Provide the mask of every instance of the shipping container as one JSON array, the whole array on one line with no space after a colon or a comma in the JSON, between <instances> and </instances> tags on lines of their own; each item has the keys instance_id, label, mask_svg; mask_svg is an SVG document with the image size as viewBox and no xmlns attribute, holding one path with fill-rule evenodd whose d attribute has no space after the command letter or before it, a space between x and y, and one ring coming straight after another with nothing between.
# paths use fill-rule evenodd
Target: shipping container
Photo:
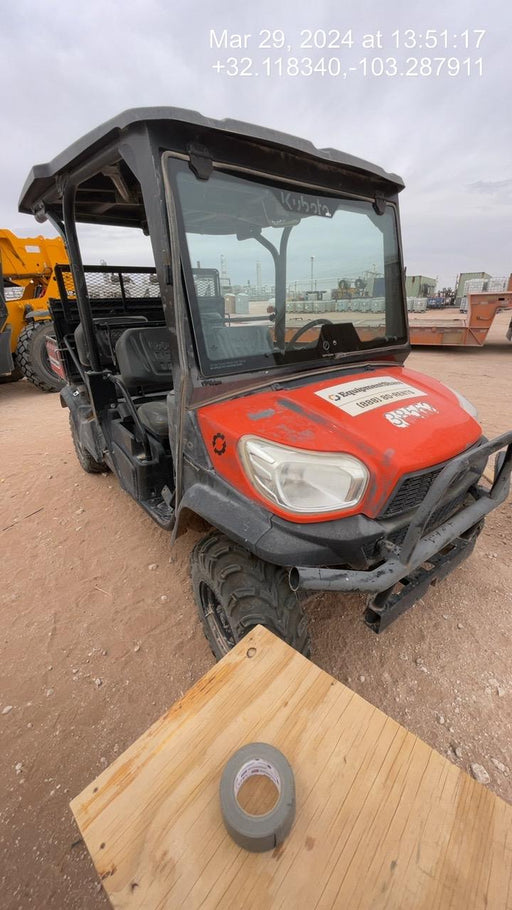
<instances>
[{"instance_id":1,"label":"shipping container","mask_svg":"<svg viewBox=\"0 0 512 910\"><path fill-rule=\"evenodd\" d=\"M456 291L456 298L464 297L464 286L466 281L477 279L483 280L487 280L492 277L489 273L483 272L461 273L458 280Z\"/></svg>"},{"instance_id":2,"label":"shipping container","mask_svg":"<svg viewBox=\"0 0 512 910\"><path fill-rule=\"evenodd\" d=\"M437 279L419 275L413 276L406 276L406 295L408 296L421 298L434 296L435 288L436 290Z\"/></svg>"}]
</instances>

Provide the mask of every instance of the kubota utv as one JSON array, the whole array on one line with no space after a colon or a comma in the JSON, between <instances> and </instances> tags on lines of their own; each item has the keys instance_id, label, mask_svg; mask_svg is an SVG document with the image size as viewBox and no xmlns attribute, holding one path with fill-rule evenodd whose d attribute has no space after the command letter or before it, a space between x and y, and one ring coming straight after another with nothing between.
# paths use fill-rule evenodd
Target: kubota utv
<instances>
[{"instance_id":1,"label":"kubota utv","mask_svg":"<svg viewBox=\"0 0 512 910\"><path fill-rule=\"evenodd\" d=\"M94 130L50 162L33 168L22 192L20 210L51 221L66 239L75 291L70 295L67 269L56 270L62 299L51 304L57 342L51 352L67 382L61 393L80 463L87 472L113 470L123 487L174 540L192 512L202 516L214 529L196 545L191 558L192 583L204 628L215 655L221 656L258 622L307 654L309 641L301 591L361 591L369 594L365 620L379 632L471 554L485 517L508 496L512 463L512 431L490 441L484 438L472 404L431 377L403 368L409 347L398 207L401 178L335 149L319 149L297 138L236 121L216 121L176 108L131 109ZM132 227L150 235L155 268L83 267L75 223ZM366 290L362 298L332 299L329 291L343 279ZM495 456L493 487L480 482L489 457Z\"/></svg>"},{"instance_id":2,"label":"kubota utv","mask_svg":"<svg viewBox=\"0 0 512 910\"><path fill-rule=\"evenodd\" d=\"M58 293L54 271L56 263L68 263L65 247L61 237L49 239L42 236L27 238L18 237L8 230L0 228L0 272L3 288L0 299L0 382L10 382L25 378L42 391L58 391L64 383L53 371L46 346L46 339L54 334L48 306L49 299Z\"/></svg>"}]
</instances>

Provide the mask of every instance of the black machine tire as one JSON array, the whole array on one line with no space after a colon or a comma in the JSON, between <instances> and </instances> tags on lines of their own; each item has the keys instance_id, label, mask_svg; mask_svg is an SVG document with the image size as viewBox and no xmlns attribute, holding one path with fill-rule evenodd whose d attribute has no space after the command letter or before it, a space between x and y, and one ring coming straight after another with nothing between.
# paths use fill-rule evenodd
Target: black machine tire
<instances>
[{"instance_id":1,"label":"black machine tire","mask_svg":"<svg viewBox=\"0 0 512 910\"><path fill-rule=\"evenodd\" d=\"M306 332L310 329L319 325L323 325L327 324L332 325L332 321L328 319L318 318L310 321L297 329L297 330L289 341L288 344L292 345Z\"/></svg>"},{"instance_id":2,"label":"black machine tire","mask_svg":"<svg viewBox=\"0 0 512 910\"><path fill-rule=\"evenodd\" d=\"M191 575L193 591L206 637L216 658L220 659L257 624L263 625L304 655L310 656L310 641L307 628L307 619L297 595L290 589L287 570L260 560L218 531L213 531L197 543L191 555Z\"/></svg>"},{"instance_id":3,"label":"black machine tire","mask_svg":"<svg viewBox=\"0 0 512 910\"><path fill-rule=\"evenodd\" d=\"M58 391L66 384L54 374L51 368L46 348L46 338L53 333L53 325L50 321L34 322L28 324L19 335L16 351L16 361L24 376L41 391L50 392Z\"/></svg>"},{"instance_id":4,"label":"black machine tire","mask_svg":"<svg viewBox=\"0 0 512 910\"><path fill-rule=\"evenodd\" d=\"M70 428L74 446L78 460L83 469L88 473L94 474L107 472L108 468L103 462L96 461L93 457L83 446L79 438L72 415L70 413L69 418Z\"/></svg>"},{"instance_id":5,"label":"black machine tire","mask_svg":"<svg viewBox=\"0 0 512 910\"><path fill-rule=\"evenodd\" d=\"M7 374L0 375L0 384L16 382L24 378L24 375L21 369L17 366L15 366L11 373Z\"/></svg>"}]
</instances>

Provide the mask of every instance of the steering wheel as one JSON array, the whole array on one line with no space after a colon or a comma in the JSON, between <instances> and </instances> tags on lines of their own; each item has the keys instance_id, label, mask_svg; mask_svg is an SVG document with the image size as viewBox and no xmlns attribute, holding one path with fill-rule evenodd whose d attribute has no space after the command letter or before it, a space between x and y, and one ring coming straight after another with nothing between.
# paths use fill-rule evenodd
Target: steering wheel
<instances>
[{"instance_id":1,"label":"steering wheel","mask_svg":"<svg viewBox=\"0 0 512 910\"><path fill-rule=\"evenodd\" d=\"M328 319L320 319L315 319L308 322L302 326L297 330L287 344L291 345L295 344L302 335L312 328L319 325L323 325L327 324L331 325L334 323Z\"/></svg>"}]
</instances>

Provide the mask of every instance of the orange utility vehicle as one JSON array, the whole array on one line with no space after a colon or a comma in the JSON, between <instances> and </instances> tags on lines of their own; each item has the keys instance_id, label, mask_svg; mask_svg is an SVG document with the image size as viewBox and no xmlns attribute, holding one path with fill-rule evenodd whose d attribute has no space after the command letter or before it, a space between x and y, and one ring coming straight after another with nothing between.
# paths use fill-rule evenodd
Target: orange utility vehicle
<instances>
[{"instance_id":1,"label":"orange utility vehicle","mask_svg":"<svg viewBox=\"0 0 512 910\"><path fill-rule=\"evenodd\" d=\"M57 263L68 263L65 247L61 237L51 239L41 236L26 238L19 238L9 230L0 229L0 272L3 277L3 291L0 302L0 378L4 381L16 381L24 376L42 391L55 391L62 387L62 382L52 370L46 345L46 339L52 336L53 330L48 304L50 298L59 295L54 270Z\"/></svg>"},{"instance_id":2,"label":"orange utility vehicle","mask_svg":"<svg viewBox=\"0 0 512 910\"><path fill-rule=\"evenodd\" d=\"M487 441L471 403L433 378L403 367L409 345L398 206L402 180L379 167L333 149L319 149L298 138L236 121L216 121L177 108L130 110L92 131L49 163L33 168L21 195L20 210L50 221L65 233L76 296L67 295L64 268L57 271L62 300L51 303L59 356L67 383L62 392L80 465L88 472L114 471L123 487L174 540L193 512L203 517L213 528L195 547L190 560L193 588L203 626L214 653L219 657L260 622L304 653L310 649L301 591L363 591L369 595L365 621L378 632L424 595L431 583L445 576L470 555L487 514L507 498L512 464L512 431ZM298 287L313 255L318 278L373 270L385 276L372 312L341 311L302 322L289 309L290 288ZM149 233L156 264L150 268L83 267L76 223L130 227ZM217 269L222 257L229 263L231 286L242 290L256 274L272 290L275 306L242 293L228 311ZM490 457L495 470L491 488L479 481ZM160 296L149 293L156 274ZM108 284L101 272L117 275Z\"/></svg>"}]
</instances>

